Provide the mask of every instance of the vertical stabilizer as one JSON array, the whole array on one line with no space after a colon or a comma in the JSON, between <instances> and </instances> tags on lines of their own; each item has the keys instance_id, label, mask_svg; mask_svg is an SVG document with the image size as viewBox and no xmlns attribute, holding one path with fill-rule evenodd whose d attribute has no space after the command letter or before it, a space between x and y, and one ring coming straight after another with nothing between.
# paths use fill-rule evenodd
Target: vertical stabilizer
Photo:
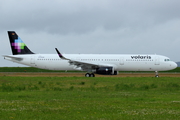
<instances>
[{"instance_id":1,"label":"vertical stabilizer","mask_svg":"<svg viewBox=\"0 0 180 120\"><path fill-rule=\"evenodd\" d=\"M32 52L31 51L25 44L21 39L22 38L18 37L18 35L13 31L8 31L9 39L10 41L10 45L12 50L13 55L24 54L35 54Z\"/></svg>"}]
</instances>

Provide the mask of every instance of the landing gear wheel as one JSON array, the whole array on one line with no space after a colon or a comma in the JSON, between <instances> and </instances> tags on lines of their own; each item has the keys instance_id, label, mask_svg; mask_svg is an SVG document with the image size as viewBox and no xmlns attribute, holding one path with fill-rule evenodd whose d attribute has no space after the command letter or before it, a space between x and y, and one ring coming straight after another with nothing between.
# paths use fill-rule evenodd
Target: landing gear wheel
<instances>
[{"instance_id":1,"label":"landing gear wheel","mask_svg":"<svg viewBox=\"0 0 180 120\"><path fill-rule=\"evenodd\" d=\"M86 72L85 77L95 77L94 73L89 74L91 73L87 73Z\"/></svg>"},{"instance_id":2,"label":"landing gear wheel","mask_svg":"<svg viewBox=\"0 0 180 120\"><path fill-rule=\"evenodd\" d=\"M160 77L158 76L160 75L155 75L156 78Z\"/></svg>"},{"instance_id":3,"label":"landing gear wheel","mask_svg":"<svg viewBox=\"0 0 180 120\"><path fill-rule=\"evenodd\" d=\"M90 73L86 73L85 76L86 77L90 77L92 75Z\"/></svg>"},{"instance_id":4,"label":"landing gear wheel","mask_svg":"<svg viewBox=\"0 0 180 120\"><path fill-rule=\"evenodd\" d=\"M95 77L94 73L92 73L91 72L90 77Z\"/></svg>"}]
</instances>

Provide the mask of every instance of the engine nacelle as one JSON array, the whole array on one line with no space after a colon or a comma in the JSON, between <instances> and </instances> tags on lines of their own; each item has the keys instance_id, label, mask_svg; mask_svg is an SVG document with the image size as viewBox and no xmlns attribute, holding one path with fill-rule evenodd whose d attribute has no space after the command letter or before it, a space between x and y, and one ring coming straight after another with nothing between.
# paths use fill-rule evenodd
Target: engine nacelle
<instances>
[{"instance_id":1,"label":"engine nacelle","mask_svg":"<svg viewBox=\"0 0 180 120\"><path fill-rule=\"evenodd\" d=\"M113 67L101 67L96 69L96 74L108 75L112 75L114 71L113 72Z\"/></svg>"}]
</instances>

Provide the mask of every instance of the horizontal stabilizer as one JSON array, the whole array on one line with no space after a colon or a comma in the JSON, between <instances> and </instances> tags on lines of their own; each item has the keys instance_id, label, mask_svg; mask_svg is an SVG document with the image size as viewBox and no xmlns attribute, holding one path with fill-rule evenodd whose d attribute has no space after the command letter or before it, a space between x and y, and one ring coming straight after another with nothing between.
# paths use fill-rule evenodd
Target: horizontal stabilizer
<instances>
[{"instance_id":1,"label":"horizontal stabilizer","mask_svg":"<svg viewBox=\"0 0 180 120\"><path fill-rule=\"evenodd\" d=\"M11 56L5 55L3 55L4 59L8 59L7 60L9 59L18 61L22 61L24 59L20 57Z\"/></svg>"}]
</instances>

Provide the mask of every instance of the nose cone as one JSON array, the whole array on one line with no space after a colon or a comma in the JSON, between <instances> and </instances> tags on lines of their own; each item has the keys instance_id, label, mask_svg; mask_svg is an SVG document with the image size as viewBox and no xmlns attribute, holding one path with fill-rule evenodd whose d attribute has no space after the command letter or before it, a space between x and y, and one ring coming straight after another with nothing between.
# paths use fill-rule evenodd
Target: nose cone
<instances>
[{"instance_id":1,"label":"nose cone","mask_svg":"<svg viewBox=\"0 0 180 120\"><path fill-rule=\"evenodd\" d=\"M173 62L170 64L171 68L172 69L173 69L177 68L178 65L174 62Z\"/></svg>"}]
</instances>

